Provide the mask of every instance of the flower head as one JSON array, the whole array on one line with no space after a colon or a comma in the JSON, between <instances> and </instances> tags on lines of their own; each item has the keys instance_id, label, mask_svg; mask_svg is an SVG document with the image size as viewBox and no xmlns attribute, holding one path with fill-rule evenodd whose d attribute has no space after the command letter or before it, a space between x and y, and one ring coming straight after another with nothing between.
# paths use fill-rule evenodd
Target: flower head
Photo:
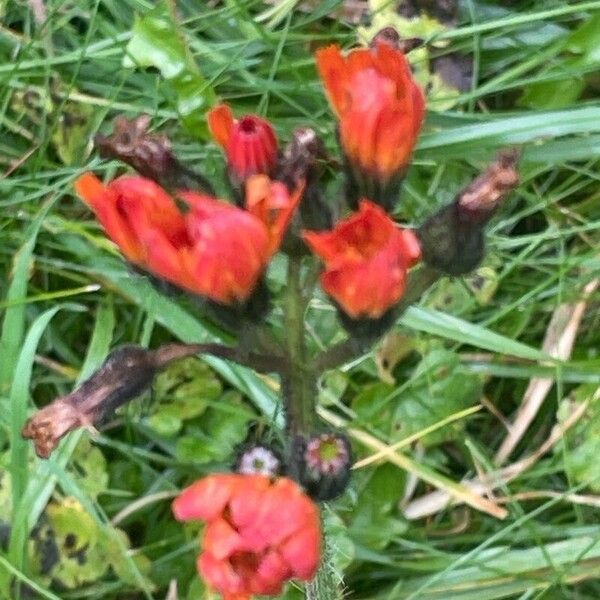
<instances>
[{"instance_id":1,"label":"flower head","mask_svg":"<svg viewBox=\"0 0 600 600\"><path fill-rule=\"evenodd\" d=\"M339 222L331 232L304 232L303 237L309 246L325 263L325 271L321 276L321 286L340 306L345 313L354 319L365 318L377 319L400 300L404 292L407 270L420 259L420 248L417 238L411 231L398 228L390 218L381 208L369 201L363 199L358 212Z\"/></svg>"},{"instance_id":2,"label":"flower head","mask_svg":"<svg viewBox=\"0 0 600 600\"><path fill-rule=\"evenodd\" d=\"M203 578L227 600L247 600L254 594L279 595L286 580L293 578L309 581L314 576L320 559L321 532L317 507L294 482L287 478L271 479L263 475L215 474L198 481L183 491L173 504L173 512L178 520L202 520L207 522L204 534L202 554L198 558L198 569Z\"/></svg>"},{"instance_id":3,"label":"flower head","mask_svg":"<svg viewBox=\"0 0 600 600\"><path fill-rule=\"evenodd\" d=\"M247 475L258 474L273 477L281 472L282 464L281 458L278 453L266 444L258 443L259 444L250 445L243 449L236 458L234 470L238 473Z\"/></svg>"},{"instance_id":4,"label":"flower head","mask_svg":"<svg viewBox=\"0 0 600 600\"><path fill-rule=\"evenodd\" d=\"M288 472L296 481L300 482L308 495L316 501L328 501L338 497L344 492L350 479L352 460L352 452L348 438L340 432L325 432L307 437L300 435L295 436L292 445L291 457L288 463Z\"/></svg>"},{"instance_id":5,"label":"flower head","mask_svg":"<svg viewBox=\"0 0 600 600\"><path fill-rule=\"evenodd\" d=\"M189 206L187 212L182 212L172 197L153 181L139 177L121 177L104 186L91 172L80 177L75 184L77 192L96 214L108 235L118 246L128 260L148 271L178 286L226 305L244 302L249 298L283 235L287 221L274 231L259 216L208 196L188 191L179 192L178 196ZM286 210L294 211L295 205L289 207L292 201L287 198ZM280 190L279 204L285 204L286 199ZM264 186L269 191L269 182Z\"/></svg>"},{"instance_id":6,"label":"flower head","mask_svg":"<svg viewBox=\"0 0 600 600\"><path fill-rule=\"evenodd\" d=\"M224 103L213 108L208 114L208 122L210 130L214 139L223 149L226 155L230 175L236 185L243 183L251 176L257 174L270 174L274 169L277 159L277 141L273 127L268 121L256 115L246 115L239 119L234 119L231 109Z\"/></svg>"},{"instance_id":7,"label":"flower head","mask_svg":"<svg viewBox=\"0 0 600 600\"><path fill-rule=\"evenodd\" d=\"M339 133L341 145L353 172L351 176L359 194L368 194L372 200L386 204L388 199L375 197L387 184L401 177L407 165L420 130L424 115L424 100L422 92L412 77L411 71L403 52L381 38L370 48L354 49L345 57L338 46L334 45L319 50L316 55L317 65L331 105L339 120Z\"/></svg>"}]
</instances>

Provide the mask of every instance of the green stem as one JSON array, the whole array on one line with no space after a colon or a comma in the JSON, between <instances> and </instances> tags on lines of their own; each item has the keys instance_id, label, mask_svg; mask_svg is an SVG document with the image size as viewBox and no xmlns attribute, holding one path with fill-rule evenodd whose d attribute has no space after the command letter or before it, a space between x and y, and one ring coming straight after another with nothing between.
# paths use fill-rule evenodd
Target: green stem
<instances>
[{"instance_id":1,"label":"green stem","mask_svg":"<svg viewBox=\"0 0 600 600\"><path fill-rule=\"evenodd\" d=\"M290 256L288 264L287 281L287 293L285 305L285 340L287 368L282 374L282 388L286 409L286 423L290 447L296 436L308 437L315 432L317 388L317 373L309 359L306 346L304 316L310 298L306 288L313 288L316 280L315 271L310 271L305 279L302 278L302 258ZM314 579L305 586L305 600L341 600L342 596L337 576L330 561L327 540L323 539L324 552L320 567Z\"/></svg>"},{"instance_id":2,"label":"green stem","mask_svg":"<svg viewBox=\"0 0 600 600\"><path fill-rule=\"evenodd\" d=\"M316 396L317 390L316 375L309 365L305 340L305 333L304 316L306 308L306 300L303 293L301 275L301 259L293 256L289 258L287 278L287 293L285 309L286 341L286 355L288 363L287 372L283 374L283 391L286 408L287 429L292 436L304 434L308 435L313 432L316 413Z\"/></svg>"},{"instance_id":3,"label":"green stem","mask_svg":"<svg viewBox=\"0 0 600 600\"><path fill-rule=\"evenodd\" d=\"M342 600L344 596L340 579L331 561L329 544L325 541L326 546L320 567L314 579L305 585L305 600Z\"/></svg>"}]
</instances>

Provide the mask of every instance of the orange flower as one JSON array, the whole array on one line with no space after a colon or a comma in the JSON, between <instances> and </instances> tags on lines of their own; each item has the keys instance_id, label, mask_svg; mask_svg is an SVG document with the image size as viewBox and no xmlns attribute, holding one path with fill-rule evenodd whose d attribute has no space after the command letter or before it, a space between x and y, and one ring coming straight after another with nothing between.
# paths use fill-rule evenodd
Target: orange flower
<instances>
[{"instance_id":1,"label":"orange flower","mask_svg":"<svg viewBox=\"0 0 600 600\"><path fill-rule=\"evenodd\" d=\"M230 175L236 184L244 183L250 176L257 174L270 174L273 170L277 160L277 141L272 125L266 120L256 115L246 115L238 120L234 119L231 109L226 104L221 104L210 110L207 117L210 130L214 139L223 149L226 155Z\"/></svg>"},{"instance_id":2,"label":"orange flower","mask_svg":"<svg viewBox=\"0 0 600 600\"><path fill-rule=\"evenodd\" d=\"M425 106L422 92L412 77L411 70L403 53L387 42L380 40L371 48L354 49L344 58L339 47L335 45L320 49L316 54L316 62L330 102L339 119L339 132L341 145L348 161L358 173L354 173L354 184L359 187L359 193L372 192L402 175L408 163L422 124ZM381 199L370 196L375 202Z\"/></svg>"},{"instance_id":3,"label":"orange flower","mask_svg":"<svg viewBox=\"0 0 600 600\"><path fill-rule=\"evenodd\" d=\"M215 474L198 481L183 491L173 504L173 512L178 520L202 520L208 522L204 532L203 551L198 560L198 569L203 578L227 600L248 600L253 594L274 595L281 593L284 582L292 578L308 581L314 577L319 563L321 538L320 523L317 507L301 490L296 483L286 478L272 479L263 475Z\"/></svg>"},{"instance_id":4,"label":"orange flower","mask_svg":"<svg viewBox=\"0 0 600 600\"><path fill-rule=\"evenodd\" d=\"M261 220L269 230L270 248L273 253L281 244L285 233L293 217L295 211L302 197L304 186L304 182L290 195L287 187L284 183L277 181L272 181L265 175L257 175L250 178L246 185L245 204L247 210Z\"/></svg>"},{"instance_id":5,"label":"orange flower","mask_svg":"<svg viewBox=\"0 0 600 600\"><path fill-rule=\"evenodd\" d=\"M177 194L189 205L189 211L184 214L170 196L159 186L151 180L139 177L121 177L104 186L92 173L86 173L77 180L74 188L96 214L108 235L118 246L129 261L185 289L227 305L246 301L258 282L272 254L276 251L288 220L275 230L256 215L205 195L187 191ZM284 197L284 192L276 188L280 204L286 204L284 212L294 210L297 200ZM268 181L262 187L269 192Z\"/></svg>"},{"instance_id":6,"label":"orange flower","mask_svg":"<svg viewBox=\"0 0 600 600\"><path fill-rule=\"evenodd\" d=\"M397 228L383 209L369 201L363 200L357 213L339 222L331 232L304 232L303 237L311 249L325 262L326 270L321 276L321 286L341 307L345 313L354 319L363 318L378 319L400 300L405 290L407 270L420 259L420 248L417 238L411 231Z\"/></svg>"}]
</instances>

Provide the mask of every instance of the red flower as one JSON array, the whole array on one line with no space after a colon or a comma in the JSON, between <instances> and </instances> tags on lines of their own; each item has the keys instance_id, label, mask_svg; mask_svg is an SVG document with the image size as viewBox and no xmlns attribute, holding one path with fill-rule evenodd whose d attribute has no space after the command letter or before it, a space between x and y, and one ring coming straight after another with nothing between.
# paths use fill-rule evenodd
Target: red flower
<instances>
[{"instance_id":1,"label":"red flower","mask_svg":"<svg viewBox=\"0 0 600 600\"><path fill-rule=\"evenodd\" d=\"M215 141L222 147L226 155L230 174L237 184L244 182L251 176L255 174L271 174L277 160L277 142L274 130L268 121L256 115L246 115L238 120L234 119L231 109L226 105L222 104L215 107L207 115L210 130Z\"/></svg>"},{"instance_id":2,"label":"red flower","mask_svg":"<svg viewBox=\"0 0 600 600\"><path fill-rule=\"evenodd\" d=\"M296 483L286 478L273 480L263 475L215 474L198 481L183 491L173 504L173 512L178 520L202 520L208 522L204 532L203 552L198 559L198 569L203 578L227 600L247 600L254 594L275 595L281 593L283 583L292 577L307 581L314 577L319 563L321 538L319 514L316 506L301 490Z\"/></svg>"},{"instance_id":3,"label":"red flower","mask_svg":"<svg viewBox=\"0 0 600 600\"><path fill-rule=\"evenodd\" d=\"M285 223L275 231L254 214L207 196L187 191L178 194L189 206L189 211L184 214L170 196L159 186L151 180L139 177L121 177L104 186L92 173L86 173L77 180L74 188L96 214L108 235L119 247L127 259L139 266L183 288L202 295L222 304L231 304L244 301L250 296L283 235ZM282 205L287 198L286 211L293 211L298 200L294 195L291 199L276 187ZM268 183L263 183L263 188L269 192Z\"/></svg>"},{"instance_id":4,"label":"red flower","mask_svg":"<svg viewBox=\"0 0 600 600\"><path fill-rule=\"evenodd\" d=\"M407 270L420 259L420 248L417 238L410 230L399 229L382 208L364 199L360 204L359 212L339 222L331 232L304 232L303 237L312 250L325 262L326 270L321 276L321 286L339 304L346 314L355 319L363 317L378 318L399 301L404 293Z\"/></svg>"},{"instance_id":5,"label":"red flower","mask_svg":"<svg viewBox=\"0 0 600 600\"><path fill-rule=\"evenodd\" d=\"M340 121L340 139L344 152L351 163L364 173L384 182L391 180L406 167L419 133L424 115L424 100L422 92L412 77L410 68L402 52L384 41L377 41L372 48L354 49L345 58L337 45L320 49L316 54L316 62L330 102Z\"/></svg>"}]
</instances>

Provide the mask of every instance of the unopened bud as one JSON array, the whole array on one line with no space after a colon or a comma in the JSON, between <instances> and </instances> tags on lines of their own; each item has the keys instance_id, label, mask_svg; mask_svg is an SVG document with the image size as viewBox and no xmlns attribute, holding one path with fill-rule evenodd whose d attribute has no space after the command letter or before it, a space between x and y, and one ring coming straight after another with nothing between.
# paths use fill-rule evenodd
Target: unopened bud
<instances>
[{"instance_id":1,"label":"unopened bud","mask_svg":"<svg viewBox=\"0 0 600 600\"><path fill-rule=\"evenodd\" d=\"M505 198L518 183L518 173L516 167L519 154L517 150L509 150L499 154L498 158L489 167L458 195L452 203L442 208L428 219L418 230L418 235L421 245L424 263L446 274L459 275L469 273L479 265L484 256L485 248L484 227Z\"/></svg>"},{"instance_id":2,"label":"unopened bud","mask_svg":"<svg viewBox=\"0 0 600 600\"><path fill-rule=\"evenodd\" d=\"M305 488L309 496L316 500L323 501L331 500L341 495L344 491L349 481L352 456L349 440L343 434L336 432L327 432L307 438L299 436L294 439L292 464L290 466L291 473Z\"/></svg>"}]
</instances>

